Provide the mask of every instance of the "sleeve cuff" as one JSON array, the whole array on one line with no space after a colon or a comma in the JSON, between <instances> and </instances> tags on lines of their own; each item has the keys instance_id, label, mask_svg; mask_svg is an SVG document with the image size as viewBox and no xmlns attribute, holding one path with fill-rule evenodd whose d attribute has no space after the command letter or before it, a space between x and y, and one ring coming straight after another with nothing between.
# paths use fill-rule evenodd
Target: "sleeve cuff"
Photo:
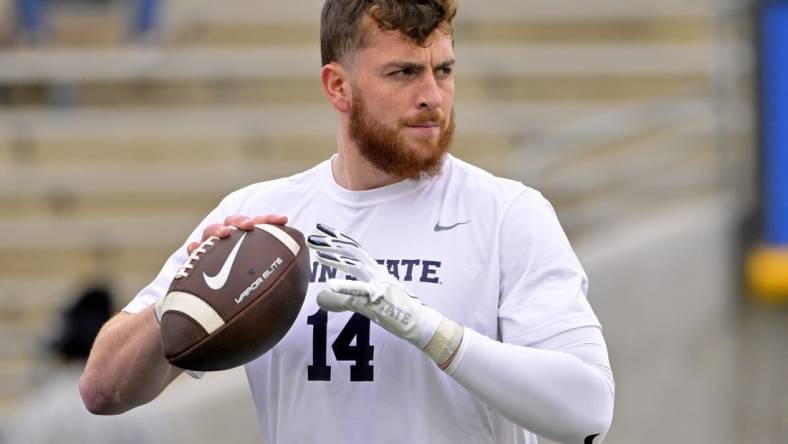
<instances>
[{"instance_id":1,"label":"sleeve cuff","mask_svg":"<svg viewBox=\"0 0 788 444\"><path fill-rule=\"evenodd\" d=\"M468 327L463 327L463 338L459 348L452 362L445 370L446 373L451 376L461 366L467 352L474 341L478 340L477 336L481 335Z\"/></svg>"}]
</instances>

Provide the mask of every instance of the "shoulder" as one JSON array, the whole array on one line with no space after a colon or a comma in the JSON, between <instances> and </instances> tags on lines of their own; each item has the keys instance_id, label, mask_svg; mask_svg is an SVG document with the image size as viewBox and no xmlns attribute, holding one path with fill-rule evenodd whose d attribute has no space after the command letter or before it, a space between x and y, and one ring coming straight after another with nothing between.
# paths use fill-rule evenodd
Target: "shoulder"
<instances>
[{"instance_id":1,"label":"shoulder","mask_svg":"<svg viewBox=\"0 0 788 444\"><path fill-rule=\"evenodd\" d=\"M319 169L324 166L322 163L310 169L287 177L254 183L234 191L227 195L222 201L220 206L237 210L249 210L263 202L270 204L276 207L278 202L290 202L294 199L300 199L317 189Z\"/></svg>"},{"instance_id":2,"label":"shoulder","mask_svg":"<svg viewBox=\"0 0 788 444\"><path fill-rule=\"evenodd\" d=\"M486 207L493 205L502 218L514 203L538 207L550 206L539 191L525 185L519 181L496 176L483 169L454 157L450 156L448 160L449 178L449 187L455 189L462 194L464 200L470 200L479 205Z\"/></svg>"}]
</instances>

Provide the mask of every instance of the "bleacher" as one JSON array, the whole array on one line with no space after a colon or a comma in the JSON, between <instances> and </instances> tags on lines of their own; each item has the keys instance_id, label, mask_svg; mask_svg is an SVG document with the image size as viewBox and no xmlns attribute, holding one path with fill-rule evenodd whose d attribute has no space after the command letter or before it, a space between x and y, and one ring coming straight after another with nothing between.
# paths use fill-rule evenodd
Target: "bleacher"
<instances>
[{"instance_id":1,"label":"bleacher","mask_svg":"<svg viewBox=\"0 0 788 444\"><path fill-rule=\"evenodd\" d=\"M334 118L319 86L318 18L321 1L234 0L217 3L204 0L165 1L161 31L141 41L128 41L123 9L117 2L98 10L54 10L51 40L43 45L8 45L0 54L0 198L0 333L0 418L29 388L37 341L53 313L87 277L100 273L111 279L124 302L153 277L167 256L222 195L243 185L296 172L328 157L335 150ZM463 2L456 26L458 134L454 154L496 173L515 178L541 190L555 205L569 236L576 238L597 226L649 206L669 205L677 199L717 192L720 184L713 92L715 85L715 22L708 2L600 0L593 2L497 0L484 2Z\"/></svg>"}]
</instances>

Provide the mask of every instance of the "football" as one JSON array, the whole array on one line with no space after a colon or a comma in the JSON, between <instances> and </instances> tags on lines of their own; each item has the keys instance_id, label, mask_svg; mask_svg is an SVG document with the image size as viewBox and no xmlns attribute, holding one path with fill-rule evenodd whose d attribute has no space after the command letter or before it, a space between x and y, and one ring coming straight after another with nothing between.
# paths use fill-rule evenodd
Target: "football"
<instances>
[{"instance_id":1,"label":"football","mask_svg":"<svg viewBox=\"0 0 788 444\"><path fill-rule=\"evenodd\" d=\"M166 358L172 365L188 370L211 371L224 370L242 365L255 359L273 347L288 331L301 309L309 282L309 252L305 245L303 233L291 227L279 225L260 224L250 231L237 230L224 240L212 236L195 249L176 275L159 307L162 342Z\"/></svg>"}]
</instances>

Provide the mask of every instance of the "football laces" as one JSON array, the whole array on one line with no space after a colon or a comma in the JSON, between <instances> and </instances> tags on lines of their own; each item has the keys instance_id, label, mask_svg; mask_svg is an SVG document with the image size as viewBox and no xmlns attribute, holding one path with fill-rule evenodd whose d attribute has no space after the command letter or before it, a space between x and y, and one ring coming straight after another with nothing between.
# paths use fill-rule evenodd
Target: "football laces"
<instances>
[{"instance_id":1,"label":"football laces","mask_svg":"<svg viewBox=\"0 0 788 444\"><path fill-rule=\"evenodd\" d=\"M200 260L202 254L206 253L206 248L214 245L216 241L221 240L215 236L210 236L197 247L192 252L189 257L179 269L176 273L174 279L180 279L188 277L190 272L194 269L194 263Z\"/></svg>"}]
</instances>

